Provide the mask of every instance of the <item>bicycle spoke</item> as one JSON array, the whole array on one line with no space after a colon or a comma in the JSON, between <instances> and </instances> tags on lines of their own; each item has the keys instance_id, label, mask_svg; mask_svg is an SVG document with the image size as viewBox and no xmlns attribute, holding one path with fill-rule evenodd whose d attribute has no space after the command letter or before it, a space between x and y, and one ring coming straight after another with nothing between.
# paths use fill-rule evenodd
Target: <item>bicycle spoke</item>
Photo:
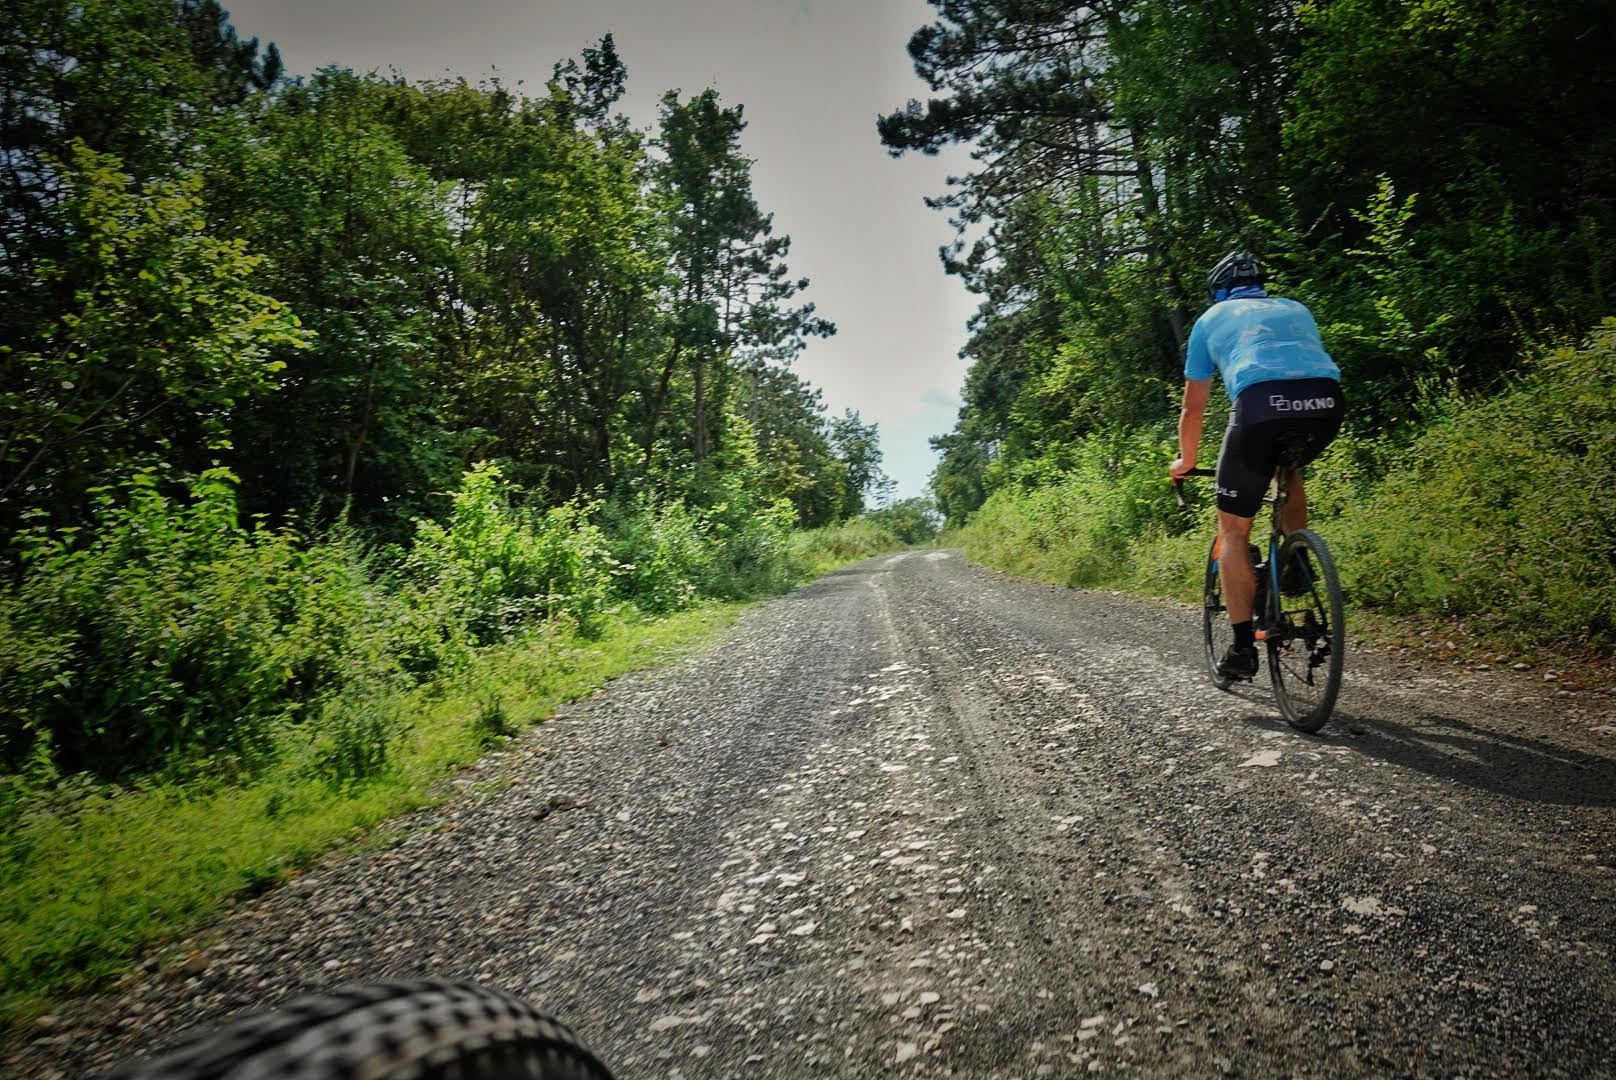
<instances>
[{"instance_id":1,"label":"bicycle spoke","mask_svg":"<svg viewBox=\"0 0 1616 1080\"><path fill-rule=\"evenodd\" d=\"M1281 552L1282 566L1299 562L1307 586L1302 595L1285 598L1281 606L1280 624L1270 636L1271 677L1277 697L1288 722L1303 731L1315 732L1327 721L1339 689L1344 649L1344 632L1340 592L1333 561L1321 538L1307 530L1300 530L1288 539Z\"/></svg>"}]
</instances>

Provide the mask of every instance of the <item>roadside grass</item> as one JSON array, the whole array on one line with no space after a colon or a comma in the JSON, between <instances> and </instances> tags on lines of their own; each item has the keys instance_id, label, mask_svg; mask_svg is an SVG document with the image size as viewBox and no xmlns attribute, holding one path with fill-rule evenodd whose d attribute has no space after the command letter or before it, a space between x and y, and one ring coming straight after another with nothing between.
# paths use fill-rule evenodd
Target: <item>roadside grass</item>
<instances>
[{"instance_id":1,"label":"roadside grass","mask_svg":"<svg viewBox=\"0 0 1616 1080\"><path fill-rule=\"evenodd\" d=\"M1560 687L1616 690L1616 657L1610 648L1583 640L1546 637L1537 626L1498 612L1467 616L1415 610L1389 611L1354 601L1349 591L1346 605L1349 651L1370 648L1398 658L1471 666L1483 664L1496 668L1524 662L1537 672L1553 672ZM969 527L943 534L937 545L964 549L967 558L996 570L1044 583L1121 592L1142 600L1199 608L1202 577L1212 528L1178 536L1155 535L1135 543L1128 567L1122 571L1074 586L1070 567L1059 550L1017 557L1001 537L986 542Z\"/></svg>"},{"instance_id":2,"label":"roadside grass","mask_svg":"<svg viewBox=\"0 0 1616 1080\"><path fill-rule=\"evenodd\" d=\"M292 767L272 771L246 786L211 783L205 778L128 788L81 783L60 786L48 795L11 788L0 855L0 1033L15 1033L65 995L105 987L141 956L198 930L235 900L295 875L333 849L373 841L379 825L403 813L440 803L455 794L452 776L484 753L625 672L670 664L712 645L749 605L713 602L662 618L623 614L604 621L589 639L554 627L524 641L483 649L453 685L417 689L384 704L412 718L385 771L361 781L337 785Z\"/></svg>"},{"instance_id":3,"label":"roadside grass","mask_svg":"<svg viewBox=\"0 0 1616 1080\"><path fill-rule=\"evenodd\" d=\"M874 522L861 518L812 530L795 533L790 540L790 559L799 571L799 581L812 580L840 566L869 557L903 550L907 547L888 530Z\"/></svg>"}]
</instances>

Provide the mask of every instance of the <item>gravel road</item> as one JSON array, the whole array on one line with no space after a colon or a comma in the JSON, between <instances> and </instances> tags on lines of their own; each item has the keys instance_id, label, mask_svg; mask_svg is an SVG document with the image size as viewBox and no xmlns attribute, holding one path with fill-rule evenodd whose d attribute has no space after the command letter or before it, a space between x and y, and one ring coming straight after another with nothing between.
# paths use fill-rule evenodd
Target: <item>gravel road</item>
<instances>
[{"instance_id":1,"label":"gravel road","mask_svg":"<svg viewBox=\"0 0 1616 1080\"><path fill-rule=\"evenodd\" d=\"M1616 709L1609 697L1542 682L1542 674L1402 664L1355 652L1336 719L1315 737L1284 727L1265 681L1220 694L1200 667L1199 612L1031 584L979 569L954 552L908 552L852 565L758 609L713 653L668 671L622 679L479 766L480 790L406 822L404 839L384 853L339 858L231 914L188 967L61 1010L3 1061L18 1076L95 1075L194 1026L336 982L419 976L474 979L514 991L569 1021L621 1077L1150 1076L1616 1076Z\"/></svg>"}]
</instances>

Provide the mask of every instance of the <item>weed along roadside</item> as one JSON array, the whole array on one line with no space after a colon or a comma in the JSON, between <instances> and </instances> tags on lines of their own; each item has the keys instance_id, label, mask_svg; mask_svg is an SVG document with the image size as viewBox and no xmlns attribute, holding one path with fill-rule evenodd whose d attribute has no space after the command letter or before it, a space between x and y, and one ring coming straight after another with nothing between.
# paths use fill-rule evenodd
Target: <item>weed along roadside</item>
<instances>
[{"instance_id":1,"label":"weed along roadside","mask_svg":"<svg viewBox=\"0 0 1616 1080\"><path fill-rule=\"evenodd\" d=\"M117 774L53 772L50 740L41 736L0 783L0 853L7 869L0 895L0 1027L14 1034L63 995L104 987L140 961L161 966L188 962L163 948L206 925L236 899L273 886L339 847L387 842L387 820L450 798L462 787L456 776L488 751L625 672L667 665L712 645L752 602L846 562L900 546L887 532L862 522L799 535L771 527L772 563L723 598L689 580L690 568L665 561L652 585L648 612L620 592L624 578L607 575L604 539L568 518L563 537L550 537L501 499L495 481L471 476L451 520L434 540L417 545L415 559L464 560L466 533L487 537L505 528L506 583L521 585L519 545L553 544L575 555L582 545L599 545L600 578L577 572L594 595L517 596L523 608L543 615L527 623L511 619L502 594L399 597L412 587L409 577L372 600L399 603L391 630L416 646L428 639L444 652L427 678L406 678L404 668L422 657L406 649L389 653L378 626L350 623L345 658L383 668L383 675L339 681L317 701L281 713L254 742L199 747ZM212 550L226 565L194 570L187 580L229 583L239 563L280 559L282 537L256 537L228 531ZM192 508L153 503L136 512L177 518L179 543L204 525ZM358 574L366 568L315 547L308 559ZM422 633L423 611L459 612L459 622ZM433 566L439 588L455 588L455 567ZM86 743L83 760L101 762L103 752ZM293 638L305 628L295 620L280 633ZM723 551L708 544L709 573ZM11 668L4 675L12 690L22 674ZM19 611L9 606L4 615L17 626Z\"/></svg>"}]
</instances>

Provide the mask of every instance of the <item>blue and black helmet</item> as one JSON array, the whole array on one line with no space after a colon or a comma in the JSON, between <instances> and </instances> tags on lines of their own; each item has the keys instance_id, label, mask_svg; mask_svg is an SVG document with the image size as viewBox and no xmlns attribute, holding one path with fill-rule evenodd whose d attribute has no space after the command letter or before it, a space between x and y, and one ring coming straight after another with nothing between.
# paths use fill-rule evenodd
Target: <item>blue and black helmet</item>
<instances>
[{"instance_id":1,"label":"blue and black helmet","mask_svg":"<svg viewBox=\"0 0 1616 1080\"><path fill-rule=\"evenodd\" d=\"M1207 291L1210 304L1228 298L1230 291L1243 286L1261 287L1265 280L1265 273L1257 257L1249 251L1236 251L1227 255L1214 266L1207 279Z\"/></svg>"}]
</instances>

